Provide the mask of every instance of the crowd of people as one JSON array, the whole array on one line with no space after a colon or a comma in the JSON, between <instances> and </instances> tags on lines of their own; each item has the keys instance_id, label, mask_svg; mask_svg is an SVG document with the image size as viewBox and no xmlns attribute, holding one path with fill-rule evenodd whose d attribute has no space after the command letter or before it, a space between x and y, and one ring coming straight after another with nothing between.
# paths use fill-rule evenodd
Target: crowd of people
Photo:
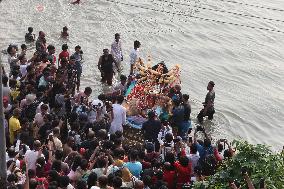
<instances>
[{"instance_id":1,"label":"crowd of people","mask_svg":"<svg viewBox=\"0 0 284 189\"><path fill-rule=\"evenodd\" d=\"M52 189L94 189L98 188L105 189L131 188L140 189L174 189L189 188L195 181L203 181L208 176L214 174L223 159L230 158L234 155L234 151L227 140L221 139L214 144L202 125L204 117L208 116L209 121L213 119L215 93L213 89L215 85L214 81L209 82L207 88L209 92L206 96L204 107L198 115L199 126L193 129L191 125L191 108L188 94L183 94L178 76L178 66L168 70L164 62L151 66L144 64L139 56L139 48L142 44L138 41L134 41L134 47L130 54L130 76L120 75L120 82L113 87L113 92L106 94L100 94L96 99L91 99L92 90L89 86L80 92L80 81L82 70L83 53L79 45L74 48L74 53L70 56L68 44L62 44L62 51L57 58L55 54L55 47L51 44L47 44L44 32L40 31L36 41L31 26L25 37L27 43L35 42L36 50L31 58L27 57L27 48L25 44L21 45L21 53L16 45L10 45L7 50L10 72L6 73L3 68L3 101L5 117L7 156L7 188ZM123 57L120 38L120 34L115 34L115 40L111 46L111 52L105 48L97 66L101 70L102 81L111 86L115 71L121 72ZM144 120L141 124L144 140L138 145L132 146L128 143L123 131L128 123L127 118L134 112L130 109L137 109L135 115L139 115ZM68 27L63 27L62 37L68 37ZM231 188L236 188L235 184L231 182ZM204 140L198 137L199 132Z\"/></svg>"}]
</instances>

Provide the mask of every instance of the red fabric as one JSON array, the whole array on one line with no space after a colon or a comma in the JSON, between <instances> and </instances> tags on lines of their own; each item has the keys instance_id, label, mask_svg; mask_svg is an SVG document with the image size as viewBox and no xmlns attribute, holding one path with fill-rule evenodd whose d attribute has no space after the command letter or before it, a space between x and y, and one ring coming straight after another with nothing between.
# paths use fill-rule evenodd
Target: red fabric
<instances>
[{"instance_id":1,"label":"red fabric","mask_svg":"<svg viewBox=\"0 0 284 189\"><path fill-rule=\"evenodd\" d=\"M180 162L175 162L174 165L176 169L177 175L177 183L179 184L178 187L176 188L180 188L181 186L180 184L184 184L190 182L191 178L191 173L192 163L190 162L187 167L183 167L183 166L178 163Z\"/></svg>"},{"instance_id":2,"label":"red fabric","mask_svg":"<svg viewBox=\"0 0 284 189\"><path fill-rule=\"evenodd\" d=\"M184 156L182 157L186 156L186 154L185 149L182 149L181 152L181 156Z\"/></svg>"},{"instance_id":3,"label":"red fabric","mask_svg":"<svg viewBox=\"0 0 284 189\"><path fill-rule=\"evenodd\" d=\"M35 177L36 181L41 183L43 184L38 187L41 188L39 187L44 186L45 189L48 189L48 186L49 184L46 178L37 178L36 176L36 179Z\"/></svg>"},{"instance_id":4,"label":"red fabric","mask_svg":"<svg viewBox=\"0 0 284 189\"><path fill-rule=\"evenodd\" d=\"M50 170L51 170L51 166L52 166L50 162L47 162L44 166L44 172L46 177L47 177Z\"/></svg>"},{"instance_id":5,"label":"red fabric","mask_svg":"<svg viewBox=\"0 0 284 189\"><path fill-rule=\"evenodd\" d=\"M165 170L163 174L163 180L167 183L168 189L170 189L174 188L173 185L174 183L175 171L169 171Z\"/></svg>"},{"instance_id":6,"label":"red fabric","mask_svg":"<svg viewBox=\"0 0 284 189\"><path fill-rule=\"evenodd\" d=\"M143 171L144 169L148 169L151 168L151 163L149 162L147 162L143 160L142 163L141 161Z\"/></svg>"},{"instance_id":7,"label":"red fabric","mask_svg":"<svg viewBox=\"0 0 284 189\"><path fill-rule=\"evenodd\" d=\"M62 51L59 55L59 60L61 60L64 56L68 61L69 59L69 52L67 51Z\"/></svg>"},{"instance_id":8,"label":"red fabric","mask_svg":"<svg viewBox=\"0 0 284 189\"><path fill-rule=\"evenodd\" d=\"M25 161L24 160L20 160L20 169L22 169L26 167Z\"/></svg>"},{"instance_id":9,"label":"red fabric","mask_svg":"<svg viewBox=\"0 0 284 189\"><path fill-rule=\"evenodd\" d=\"M140 110L149 109L153 107L154 105L154 99L153 95L149 94L148 91L149 93L148 89L145 89L145 84L141 84L143 83L139 84L136 84L134 88L132 89L131 93L127 96L127 100L130 101L133 99L137 99L138 100L137 109Z\"/></svg>"},{"instance_id":10,"label":"red fabric","mask_svg":"<svg viewBox=\"0 0 284 189\"><path fill-rule=\"evenodd\" d=\"M214 148L214 155L217 161L222 161L222 158L218 152L217 148Z\"/></svg>"}]
</instances>

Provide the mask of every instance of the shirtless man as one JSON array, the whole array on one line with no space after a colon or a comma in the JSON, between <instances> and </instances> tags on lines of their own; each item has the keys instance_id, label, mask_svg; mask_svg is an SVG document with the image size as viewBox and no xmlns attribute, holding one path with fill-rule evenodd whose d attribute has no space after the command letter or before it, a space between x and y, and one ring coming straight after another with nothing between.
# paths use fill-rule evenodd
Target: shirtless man
<instances>
[{"instance_id":1,"label":"shirtless man","mask_svg":"<svg viewBox=\"0 0 284 189\"><path fill-rule=\"evenodd\" d=\"M211 120L213 119L213 116L215 112L214 106L215 92L213 89L215 85L216 84L212 81L211 80L208 84L207 89L209 91L206 96L205 100L206 101L202 103L204 107L200 112L197 117L199 122L202 124L203 122L203 117L208 116L208 119Z\"/></svg>"},{"instance_id":2,"label":"shirtless man","mask_svg":"<svg viewBox=\"0 0 284 189\"><path fill-rule=\"evenodd\" d=\"M62 32L61 33L61 37L64 38L68 38L69 36L68 30L67 26L64 26Z\"/></svg>"}]
</instances>

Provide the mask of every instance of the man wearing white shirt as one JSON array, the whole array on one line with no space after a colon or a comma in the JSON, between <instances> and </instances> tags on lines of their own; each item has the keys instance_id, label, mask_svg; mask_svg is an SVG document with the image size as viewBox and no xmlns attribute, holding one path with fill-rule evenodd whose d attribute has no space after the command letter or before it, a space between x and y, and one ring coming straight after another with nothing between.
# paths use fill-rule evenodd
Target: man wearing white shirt
<instances>
[{"instance_id":1,"label":"man wearing white shirt","mask_svg":"<svg viewBox=\"0 0 284 189\"><path fill-rule=\"evenodd\" d=\"M36 162L39 157L44 157L44 156L41 151L40 153L41 144L39 140L36 140L34 143L34 150L27 150L26 154L25 152L26 169L26 170L33 169L31 170L36 170Z\"/></svg>"},{"instance_id":2,"label":"man wearing white shirt","mask_svg":"<svg viewBox=\"0 0 284 189\"><path fill-rule=\"evenodd\" d=\"M110 128L109 132L111 133L109 134L115 133L117 131L123 131L123 125L125 125L126 121L126 110L121 104L123 103L124 99L124 97L122 96L118 96L116 100L117 100L117 103L112 105L113 110L112 108L113 114L112 112L113 117Z\"/></svg>"},{"instance_id":3,"label":"man wearing white shirt","mask_svg":"<svg viewBox=\"0 0 284 189\"><path fill-rule=\"evenodd\" d=\"M131 52L130 57L130 65L131 63L130 71L130 75L134 74L133 73L134 66L136 62L139 58L139 54L137 53L139 53L139 49L141 45L141 43L140 42L136 40L135 42L134 40L134 48Z\"/></svg>"},{"instance_id":4,"label":"man wearing white shirt","mask_svg":"<svg viewBox=\"0 0 284 189\"><path fill-rule=\"evenodd\" d=\"M19 57L17 53L17 46L15 45L11 45L13 44L9 45L8 50L7 48L8 58L8 63L10 66L10 73L12 73L12 70L13 72L15 66L18 65ZM24 56L24 54L19 55L22 56Z\"/></svg>"},{"instance_id":5,"label":"man wearing white shirt","mask_svg":"<svg viewBox=\"0 0 284 189\"><path fill-rule=\"evenodd\" d=\"M23 56L19 58L20 62L20 67L21 77L24 77L27 73L27 66L29 65L26 57L24 56Z\"/></svg>"},{"instance_id":6,"label":"man wearing white shirt","mask_svg":"<svg viewBox=\"0 0 284 189\"><path fill-rule=\"evenodd\" d=\"M115 36L115 40L111 45L111 54L112 54L114 58L117 63L118 68L118 72L122 71L121 70L121 62L123 61L122 46L121 48L120 34L116 33Z\"/></svg>"},{"instance_id":7,"label":"man wearing white shirt","mask_svg":"<svg viewBox=\"0 0 284 189\"><path fill-rule=\"evenodd\" d=\"M39 128L44 125L44 121L43 119L46 114L48 114L48 105L46 104L42 104L40 108L41 110L41 112L36 114L34 120L34 125L35 123L38 128Z\"/></svg>"},{"instance_id":8,"label":"man wearing white shirt","mask_svg":"<svg viewBox=\"0 0 284 189\"><path fill-rule=\"evenodd\" d=\"M195 167L196 167L200 157L198 152L197 149L196 145L194 144L192 144L191 148L190 146L191 153L189 154L187 153L186 155L188 158L192 163L192 169L193 171Z\"/></svg>"},{"instance_id":9,"label":"man wearing white shirt","mask_svg":"<svg viewBox=\"0 0 284 189\"><path fill-rule=\"evenodd\" d=\"M40 102L41 103L37 106L36 110L36 114L41 113L41 106L44 104L46 104L48 107L47 113L50 113L50 108L48 103Z\"/></svg>"}]
</instances>

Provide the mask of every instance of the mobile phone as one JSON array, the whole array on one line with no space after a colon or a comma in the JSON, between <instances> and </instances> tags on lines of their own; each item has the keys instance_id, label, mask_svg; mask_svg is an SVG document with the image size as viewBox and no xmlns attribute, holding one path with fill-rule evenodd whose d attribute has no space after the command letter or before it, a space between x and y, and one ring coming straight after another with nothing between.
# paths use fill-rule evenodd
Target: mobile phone
<instances>
[{"instance_id":1,"label":"mobile phone","mask_svg":"<svg viewBox=\"0 0 284 189\"><path fill-rule=\"evenodd\" d=\"M264 183L265 179L263 178L261 178L259 184L260 189L264 189L265 185L265 181Z\"/></svg>"},{"instance_id":2,"label":"mobile phone","mask_svg":"<svg viewBox=\"0 0 284 189\"><path fill-rule=\"evenodd\" d=\"M242 175L245 175L247 172L247 167L241 167L241 171Z\"/></svg>"}]
</instances>

